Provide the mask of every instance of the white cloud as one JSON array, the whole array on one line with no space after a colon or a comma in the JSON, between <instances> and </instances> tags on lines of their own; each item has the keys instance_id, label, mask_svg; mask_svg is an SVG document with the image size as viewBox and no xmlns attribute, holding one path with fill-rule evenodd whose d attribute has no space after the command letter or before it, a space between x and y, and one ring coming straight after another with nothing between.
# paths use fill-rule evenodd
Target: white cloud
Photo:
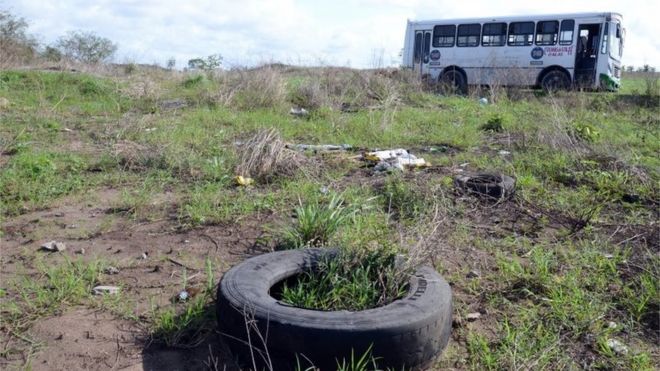
<instances>
[{"instance_id":1,"label":"white cloud","mask_svg":"<svg viewBox=\"0 0 660 371\"><path fill-rule=\"evenodd\" d=\"M79 29L91 30L120 44L119 61L127 59L148 63L157 62L163 63L173 55L182 67L188 59L216 53L222 54L228 64L252 64L267 60L277 60L287 63L310 64L350 64L355 67L371 67L374 63L374 55L382 55L384 63L391 64L402 47L406 19L451 18L522 14L557 13L588 11L617 11L623 14L628 36L624 56L624 64L641 65L646 63L658 66L660 62L660 43L655 36L660 33L659 23L654 20L655 14L660 14L660 2L648 0L632 0L624 3L619 0L584 0L580 2L557 1L551 2L519 2L478 0L467 2L440 0L431 2L418 0L345 0L323 1L287 0L199 0L192 1L157 0L0 0L0 8L6 8L30 21L32 31L41 35L44 42L52 42L67 31Z\"/></svg>"}]
</instances>

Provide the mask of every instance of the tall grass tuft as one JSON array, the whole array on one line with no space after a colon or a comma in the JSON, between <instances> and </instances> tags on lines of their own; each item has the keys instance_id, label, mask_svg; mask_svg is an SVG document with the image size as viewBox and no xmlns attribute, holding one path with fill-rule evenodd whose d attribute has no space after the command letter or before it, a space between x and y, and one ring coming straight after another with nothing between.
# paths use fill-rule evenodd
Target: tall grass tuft
<instances>
[{"instance_id":1,"label":"tall grass tuft","mask_svg":"<svg viewBox=\"0 0 660 371\"><path fill-rule=\"evenodd\" d=\"M357 204L347 205L341 195L333 194L327 202L322 200L317 199L304 204L300 200L300 205L295 209L296 223L292 226L285 228L282 234L282 247L287 248L297 248L319 246L325 246L329 242L331 238L342 226L352 222L356 214L361 209Z\"/></svg>"}]
</instances>

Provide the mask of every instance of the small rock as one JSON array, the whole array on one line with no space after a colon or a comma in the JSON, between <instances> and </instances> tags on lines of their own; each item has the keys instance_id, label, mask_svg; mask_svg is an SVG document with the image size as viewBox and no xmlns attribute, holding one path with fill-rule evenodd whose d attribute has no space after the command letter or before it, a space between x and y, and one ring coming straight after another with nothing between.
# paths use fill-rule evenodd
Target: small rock
<instances>
[{"instance_id":1,"label":"small rock","mask_svg":"<svg viewBox=\"0 0 660 371\"><path fill-rule=\"evenodd\" d=\"M472 270L465 276L468 278L477 278L481 277L481 273L477 270Z\"/></svg>"},{"instance_id":2,"label":"small rock","mask_svg":"<svg viewBox=\"0 0 660 371\"><path fill-rule=\"evenodd\" d=\"M84 248L80 248L80 249L76 251L76 254L84 255L86 251L85 250Z\"/></svg>"},{"instance_id":3,"label":"small rock","mask_svg":"<svg viewBox=\"0 0 660 371\"><path fill-rule=\"evenodd\" d=\"M93 294L96 295L103 295L107 294L111 295L115 295L119 293L119 287L115 286L97 286L93 288Z\"/></svg>"},{"instance_id":4,"label":"small rock","mask_svg":"<svg viewBox=\"0 0 660 371\"><path fill-rule=\"evenodd\" d=\"M618 326L617 325L615 322L611 321L609 321L607 325L609 329L614 329Z\"/></svg>"},{"instance_id":5,"label":"small rock","mask_svg":"<svg viewBox=\"0 0 660 371\"><path fill-rule=\"evenodd\" d=\"M484 97L479 99L479 103L482 105L487 105L488 103L488 99Z\"/></svg>"},{"instance_id":6,"label":"small rock","mask_svg":"<svg viewBox=\"0 0 660 371\"><path fill-rule=\"evenodd\" d=\"M72 225L67 225L67 228L70 229L75 229L79 227L75 224L70 224Z\"/></svg>"},{"instance_id":7,"label":"small rock","mask_svg":"<svg viewBox=\"0 0 660 371\"><path fill-rule=\"evenodd\" d=\"M183 241L184 244L186 244L190 243L190 241L186 239L186 240Z\"/></svg>"},{"instance_id":8,"label":"small rock","mask_svg":"<svg viewBox=\"0 0 660 371\"><path fill-rule=\"evenodd\" d=\"M66 246L64 243L55 241L51 241L41 245L40 248L42 250L52 252L58 252L66 250Z\"/></svg>"},{"instance_id":9,"label":"small rock","mask_svg":"<svg viewBox=\"0 0 660 371\"><path fill-rule=\"evenodd\" d=\"M8 107L10 103L9 100L3 97L0 97L0 108L4 108Z\"/></svg>"},{"instance_id":10,"label":"small rock","mask_svg":"<svg viewBox=\"0 0 660 371\"><path fill-rule=\"evenodd\" d=\"M470 313L466 315L466 319L471 322L474 321L475 321L481 317L481 313L477 312L473 312L475 313Z\"/></svg>"},{"instance_id":11,"label":"small rock","mask_svg":"<svg viewBox=\"0 0 660 371\"><path fill-rule=\"evenodd\" d=\"M105 273L110 275L119 274L119 269L113 266L108 266L104 271Z\"/></svg>"},{"instance_id":12,"label":"small rock","mask_svg":"<svg viewBox=\"0 0 660 371\"><path fill-rule=\"evenodd\" d=\"M629 351L628 347L621 342L615 339L608 339L606 343L606 344L612 351L618 355L627 355Z\"/></svg>"}]
</instances>

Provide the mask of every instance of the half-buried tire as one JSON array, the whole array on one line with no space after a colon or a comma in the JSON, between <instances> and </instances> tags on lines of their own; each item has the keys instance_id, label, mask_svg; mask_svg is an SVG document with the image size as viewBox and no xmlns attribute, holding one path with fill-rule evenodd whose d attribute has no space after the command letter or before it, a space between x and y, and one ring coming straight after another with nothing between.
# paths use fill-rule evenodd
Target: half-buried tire
<instances>
[{"instance_id":1,"label":"half-buried tire","mask_svg":"<svg viewBox=\"0 0 660 371\"><path fill-rule=\"evenodd\" d=\"M452 319L451 291L447 282L430 267L419 267L409 281L409 292L405 297L382 307L355 312L310 310L291 306L280 302L270 295L270 289L282 281L315 266L321 259L332 258L337 252L332 249L303 249L270 253L251 258L230 269L223 277L218 289L217 306L219 330L234 355L247 367L252 368L255 362L257 369L292 370L299 364L303 370L312 364L324 371L337 369L337 361L345 360L350 363L352 353L357 360L370 349L380 368L412 369L429 365L447 344L451 329Z\"/></svg>"},{"instance_id":2,"label":"half-buried tire","mask_svg":"<svg viewBox=\"0 0 660 371\"><path fill-rule=\"evenodd\" d=\"M463 174L454 178L454 182L457 188L466 193L484 196L496 200L502 200L507 199L513 196L515 192L516 179L502 174L482 173L477 174Z\"/></svg>"}]
</instances>

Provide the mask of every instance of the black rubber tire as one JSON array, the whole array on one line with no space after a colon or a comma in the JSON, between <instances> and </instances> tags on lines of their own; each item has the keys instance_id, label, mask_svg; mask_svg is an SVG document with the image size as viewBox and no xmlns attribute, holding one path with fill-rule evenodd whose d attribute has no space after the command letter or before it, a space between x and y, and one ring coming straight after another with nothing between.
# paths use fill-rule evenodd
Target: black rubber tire
<instances>
[{"instance_id":1,"label":"black rubber tire","mask_svg":"<svg viewBox=\"0 0 660 371\"><path fill-rule=\"evenodd\" d=\"M540 82L541 86L544 90L549 92L553 92L561 90L569 90L571 86L570 76L564 72L559 70L551 70L544 75Z\"/></svg>"},{"instance_id":2,"label":"black rubber tire","mask_svg":"<svg viewBox=\"0 0 660 371\"><path fill-rule=\"evenodd\" d=\"M500 174L484 173L477 173L479 174L470 175L466 174L455 177L454 182L457 187L464 192L467 193L485 196L492 199L499 200L507 199L513 196L515 191L516 180L512 177Z\"/></svg>"},{"instance_id":3,"label":"black rubber tire","mask_svg":"<svg viewBox=\"0 0 660 371\"><path fill-rule=\"evenodd\" d=\"M337 369L337 360L345 359L350 362L352 353L359 358L371 347L373 356L377 358L379 368L410 369L430 364L448 343L452 325L451 289L445 280L431 267L420 267L409 281L410 292L406 297L382 307L357 312L343 311L321 311L298 308L279 302L269 294L270 288L285 279L312 267L321 259L331 258L337 249L302 249L274 252L251 258L235 266L224 275L218 289L217 300L218 325L223 338L232 352L245 366L252 368L253 354L258 368L270 368L260 355L264 355L264 343L257 332L263 335L274 370L296 370L296 358L300 360L301 369L305 369L312 364L324 371ZM255 326L248 332L245 319L254 320Z\"/></svg>"},{"instance_id":4,"label":"black rubber tire","mask_svg":"<svg viewBox=\"0 0 660 371\"><path fill-rule=\"evenodd\" d=\"M467 82L465 76L458 70L454 69L450 69L442 73L440 77L440 83L444 90L454 94L466 95L468 91L467 86Z\"/></svg>"}]
</instances>

